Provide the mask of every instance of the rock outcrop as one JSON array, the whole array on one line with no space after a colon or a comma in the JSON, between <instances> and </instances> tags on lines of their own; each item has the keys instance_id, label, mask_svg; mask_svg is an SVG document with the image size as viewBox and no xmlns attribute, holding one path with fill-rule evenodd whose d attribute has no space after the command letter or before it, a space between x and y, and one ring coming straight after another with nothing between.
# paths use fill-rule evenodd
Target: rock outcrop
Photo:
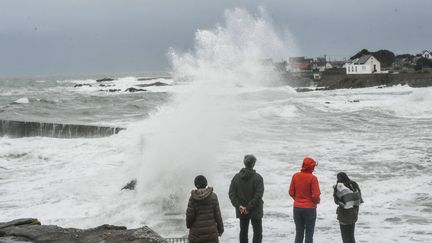
<instances>
[{"instance_id":1,"label":"rock outcrop","mask_svg":"<svg viewBox=\"0 0 432 243\"><path fill-rule=\"evenodd\" d=\"M111 243L124 243L128 242L133 243L166 243L168 242L147 226L135 229L128 229L124 226L104 225L95 228L87 229L64 228L54 225L42 225L37 219L31 218L19 219L4 223L0 223L0 242L36 242L34 243L45 242L77 243L94 243L98 242Z\"/></svg>"},{"instance_id":2,"label":"rock outcrop","mask_svg":"<svg viewBox=\"0 0 432 243\"><path fill-rule=\"evenodd\" d=\"M124 92L137 92L142 91L146 91L148 90L137 88L132 87L125 89Z\"/></svg>"},{"instance_id":3,"label":"rock outcrop","mask_svg":"<svg viewBox=\"0 0 432 243\"><path fill-rule=\"evenodd\" d=\"M137 181L138 180L134 179L132 180L124 186L121 190L127 190L125 189L130 190L134 190L136 185Z\"/></svg>"},{"instance_id":4,"label":"rock outcrop","mask_svg":"<svg viewBox=\"0 0 432 243\"><path fill-rule=\"evenodd\" d=\"M155 83L145 84L139 84L135 86L144 87L159 86L167 86L168 84L161 82L153 82Z\"/></svg>"},{"instance_id":5,"label":"rock outcrop","mask_svg":"<svg viewBox=\"0 0 432 243\"><path fill-rule=\"evenodd\" d=\"M96 82L102 82L113 81L116 79L110 78L104 78L96 80Z\"/></svg>"}]
</instances>

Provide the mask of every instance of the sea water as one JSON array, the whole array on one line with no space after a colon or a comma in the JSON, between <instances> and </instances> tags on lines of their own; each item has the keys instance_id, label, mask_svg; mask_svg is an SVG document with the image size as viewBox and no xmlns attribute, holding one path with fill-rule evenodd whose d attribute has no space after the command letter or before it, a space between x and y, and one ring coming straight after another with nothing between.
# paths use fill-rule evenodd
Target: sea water
<instances>
[{"instance_id":1,"label":"sea water","mask_svg":"<svg viewBox=\"0 0 432 243\"><path fill-rule=\"evenodd\" d=\"M264 242L293 242L295 229L292 214L292 200L287 193L292 174L299 170L304 156L311 156L320 162L314 173L319 179L322 195L318 210L315 238L317 242L340 242L340 234L332 194L337 172L344 171L360 185L365 203L361 205L356 231L357 242L430 242L432 235L432 180L430 176L432 172L432 89L402 86L296 93L287 82L281 82L277 73L262 59L271 54L274 58L295 53L295 47L284 44L291 41L281 39L265 14L252 15L240 8L226 12L226 21L213 29L197 31L195 48L189 52L169 51L172 62L172 79L162 79L170 86L150 87L144 92L129 93L124 91L127 87L153 82L133 77L120 78L103 87L93 79L81 79L1 81L1 119L29 120L74 123L119 125L127 128L115 136L93 139L88 138L64 139L42 137L12 138L0 137L0 222L23 217L36 217L44 224L55 224L66 227L88 228L107 223L132 227L148 225L164 236L179 237L187 235L184 213L194 177L199 174L205 175L219 197L225 228L221 242L236 242L240 225L227 195L231 178L242 168L243 155L251 153L257 157L256 170L263 176L265 185L263 229ZM132 179L137 179L136 189L132 191L120 189ZM108 89L120 89L114 93Z\"/></svg>"}]
</instances>

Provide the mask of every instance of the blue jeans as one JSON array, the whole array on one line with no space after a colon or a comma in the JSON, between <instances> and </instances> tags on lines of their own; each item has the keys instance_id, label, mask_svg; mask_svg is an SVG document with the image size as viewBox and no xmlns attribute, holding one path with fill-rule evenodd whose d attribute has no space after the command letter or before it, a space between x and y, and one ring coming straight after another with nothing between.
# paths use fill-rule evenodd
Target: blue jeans
<instances>
[{"instance_id":1,"label":"blue jeans","mask_svg":"<svg viewBox=\"0 0 432 243\"><path fill-rule=\"evenodd\" d=\"M303 239L305 238L305 243L313 243L313 238L315 223L317 215L316 212L316 208L294 208L293 212L296 229L295 243L303 243Z\"/></svg>"}]
</instances>

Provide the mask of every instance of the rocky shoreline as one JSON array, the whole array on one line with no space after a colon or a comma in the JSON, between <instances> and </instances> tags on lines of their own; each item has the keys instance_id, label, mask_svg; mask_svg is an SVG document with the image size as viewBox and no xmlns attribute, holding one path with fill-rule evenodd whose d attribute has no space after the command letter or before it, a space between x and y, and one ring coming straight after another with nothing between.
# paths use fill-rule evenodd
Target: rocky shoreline
<instances>
[{"instance_id":1,"label":"rocky shoreline","mask_svg":"<svg viewBox=\"0 0 432 243\"><path fill-rule=\"evenodd\" d=\"M154 231L146 226L135 229L128 229L124 226L104 225L94 228L86 229L64 228L54 225L42 225L39 220L32 218L27 218L23 219L18 219L8 222L0 223L0 242L7 243L43 242L80 243L95 243L97 242L112 243L167 243L167 241Z\"/></svg>"},{"instance_id":2,"label":"rocky shoreline","mask_svg":"<svg viewBox=\"0 0 432 243\"><path fill-rule=\"evenodd\" d=\"M432 86L432 73L419 73L375 74L349 75L342 73L322 72L324 73L320 73L319 78L314 79L312 75L308 73L304 74L288 74L285 78L289 84L297 88L298 92L304 92L318 90L329 90L342 89L361 88L381 86L381 87L399 85L408 85L415 88ZM312 86L319 87L315 89L307 88L304 87L314 87Z\"/></svg>"}]
</instances>

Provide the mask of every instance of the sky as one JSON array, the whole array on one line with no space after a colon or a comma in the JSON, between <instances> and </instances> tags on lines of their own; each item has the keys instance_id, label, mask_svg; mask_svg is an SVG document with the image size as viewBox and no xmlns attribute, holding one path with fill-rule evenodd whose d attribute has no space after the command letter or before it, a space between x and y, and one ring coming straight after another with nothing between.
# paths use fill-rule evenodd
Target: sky
<instances>
[{"instance_id":1,"label":"sky","mask_svg":"<svg viewBox=\"0 0 432 243\"><path fill-rule=\"evenodd\" d=\"M194 42L194 35L197 29L211 29L218 23L223 23L224 10L237 8L245 8L252 13L257 13L259 7L263 7L271 18L276 29L283 33L289 32L293 37L300 54L310 57L326 55L332 59L348 58L363 48L373 51L381 49L388 49L398 54L409 53L414 54L426 49L432 51L432 0L269 0L265 1L251 0L170 0L0 0L0 77L43 75L61 75L163 71L169 70L169 63L166 53L170 47L180 50L192 49Z\"/></svg>"}]
</instances>

